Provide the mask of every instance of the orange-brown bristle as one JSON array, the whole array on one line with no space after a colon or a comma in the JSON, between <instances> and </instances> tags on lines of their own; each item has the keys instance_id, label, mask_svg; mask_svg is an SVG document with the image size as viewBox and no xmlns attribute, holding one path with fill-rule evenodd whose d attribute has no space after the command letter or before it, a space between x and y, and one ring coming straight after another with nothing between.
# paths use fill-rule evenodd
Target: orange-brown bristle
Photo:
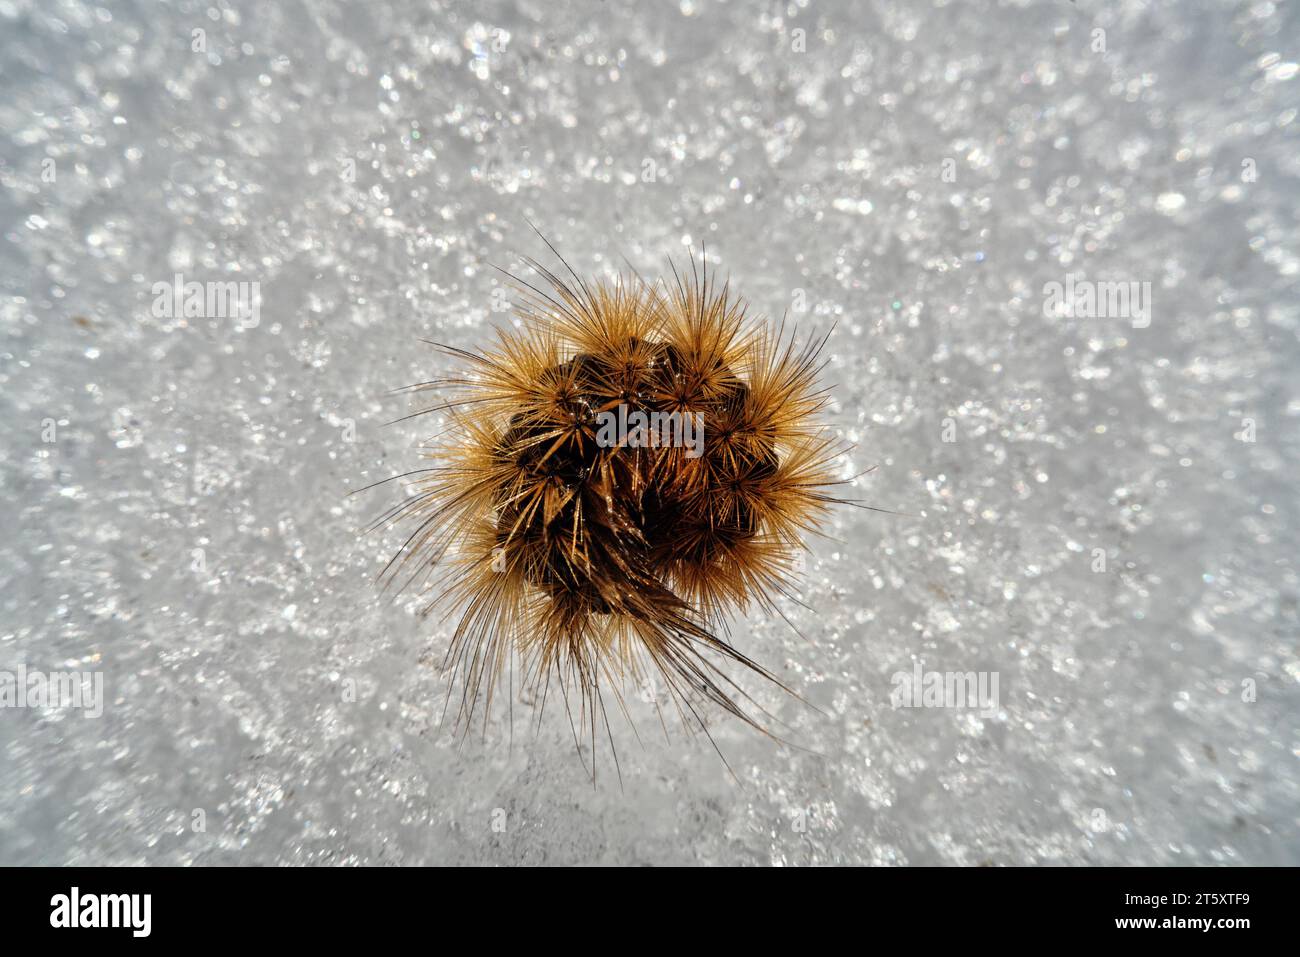
<instances>
[{"instance_id":1,"label":"orange-brown bristle","mask_svg":"<svg viewBox=\"0 0 1300 957\"><path fill-rule=\"evenodd\" d=\"M727 660L777 680L717 635L727 614L756 602L767 609L788 587L804 533L816 530L821 516L837 499L828 494L839 449L816 419L825 399L816 384L822 338L799 348L780 332L747 322L744 304L704 275L658 287L636 279L605 283L567 282L534 263L551 288L526 287L520 327L498 331L496 345L481 354L444 350L467 365L463 374L412 387L441 393L435 409L450 412L451 426L433 452L437 467L415 482L416 497L396 514L418 526L386 571L419 579L460 614L447 661L464 691L458 718L467 723L483 694L490 709L495 680L514 653L521 657L528 679L542 684L557 676L566 701L578 704L580 725L592 732L607 719L602 695L655 668L683 716L699 717L692 702L701 697L759 728L739 699L749 700L720 665ZM637 413L677 414L674 444L609 442L606 425ZM697 444L681 431L687 417L699 431Z\"/></svg>"}]
</instances>

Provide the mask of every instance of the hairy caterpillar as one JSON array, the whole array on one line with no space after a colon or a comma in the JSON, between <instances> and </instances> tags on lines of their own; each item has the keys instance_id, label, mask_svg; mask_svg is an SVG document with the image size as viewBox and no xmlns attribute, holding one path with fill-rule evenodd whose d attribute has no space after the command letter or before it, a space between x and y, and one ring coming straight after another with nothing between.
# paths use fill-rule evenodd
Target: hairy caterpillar
<instances>
[{"instance_id":1,"label":"hairy caterpillar","mask_svg":"<svg viewBox=\"0 0 1300 957\"><path fill-rule=\"evenodd\" d=\"M497 331L495 344L478 353L436 344L462 371L398 390L436 394L436 402L412 414L443 413L449 425L427 452L434 464L411 474L414 494L379 520L415 525L383 575L415 584L433 596L425 612L441 608L460 614L444 663L462 692L456 723L467 726L481 700L489 712L499 677L514 656L543 702L555 676L577 733L609 728L604 690L620 697L626 684L657 675L686 724L704 726L699 706L704 701L767 733L751 713L755 702L726 674L727 661L781 685L776 677L720 636L728 614L756 605L775 612L774 597L789 593L805 534L817 531L827 509L837 503L833 463L845 451L817 419L828 398L818 384L825 336L800 343L781 328L747 320L745 304L693 263L689 278L672 268L671 282L649 283L635 275L608 282L585 282L564 262L568 280L530 259L542 286L511 277L523 298L515 325Z\"/></svg>"}]
</instances>

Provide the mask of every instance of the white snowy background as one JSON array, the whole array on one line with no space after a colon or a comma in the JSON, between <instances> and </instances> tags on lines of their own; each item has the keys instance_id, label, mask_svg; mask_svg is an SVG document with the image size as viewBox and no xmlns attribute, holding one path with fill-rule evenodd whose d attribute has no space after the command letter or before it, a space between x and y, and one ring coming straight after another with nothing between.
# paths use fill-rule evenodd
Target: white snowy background
<instances>
[{"instance_id":1,"label":"white snowy background","mask_svg":"<svg viewBox=\"0 0 1300 957\"><path fill-rule=\"evenodd\" d=\"M0 2L0 669L100 671L107 696L103 717L27 708L0 710L0 864L394 864L1300 864L1300 662L1297 658L1300 266L1300 11L1295 3L1218 0L953 0L374 2ZM432 416L384 427L413 407L385 391L450 369L420 338L474 348L510 313L492 311L497 265L549 257L530 220L587 276L632 266L649 276L701 249L758 313L829 329L830 421L855 448L845 469L877 468L848 493L899 515L840 508L810 557L800 605L781 602L803 639L778 617L738 616L731 638L820 710L751 684L804 750L783 747L728 719L709 723L735 778L702 736L659 721L635 688L612 723L623 783L602 736L593 785L555 693L542 717L523 699L460 742L439 721L447 685L437 668L452 625L380 596L374 579L402 535L358 533L403 494L400 484L349 497L352 490L420 465L417 446L439 429ZM926 671L996 671L1000 708L893 709L891 676L919 660ZM155 316L153 284L185 279L260 283L260 322ZM1151 321L1044 315L1044 285L1067 278L1151 283Z\"/></svg>"}]
</instances>

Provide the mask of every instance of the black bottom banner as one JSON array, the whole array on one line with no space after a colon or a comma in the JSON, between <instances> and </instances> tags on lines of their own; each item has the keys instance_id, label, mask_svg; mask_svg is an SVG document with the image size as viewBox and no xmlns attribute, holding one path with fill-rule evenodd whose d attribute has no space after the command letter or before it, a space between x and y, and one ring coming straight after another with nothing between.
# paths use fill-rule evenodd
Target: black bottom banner
<instances>
[{"instance_id":1,"label":"black bottom banner","mask_svg":"<svg viewBox=\"0 0 1300 957\"><path fill-rule=\"evenodd\" d=\"M356 869L50 869L0 869L0 908L9 942L145 945L149 942L247 945L370 942L383 933L428 934L433 924L450 919L460 925L453 940L490 933L495 947L514 930L534 943L542 927L571 926L577 939L607 928L613 934L670 923L696 937L754 938L770 945L774 932L807 941L808 921L816 921L839 940L852 926L881 932L878 942L895 941L900 931L941 947L946 938L969 939L964 931L998 934L986 941L1106 940L1232 948L1278 938L1292 922L1286 910L1295 896L1295 871L1286 869L1188 870L1156 869L825 869L763 876L753 871L722 874L681 871L668 875L642 870L614 877L576 869L540 882L528 871ZM716 914L717 930L707 928L708 914Z\"/></svg>"}]
</instances>

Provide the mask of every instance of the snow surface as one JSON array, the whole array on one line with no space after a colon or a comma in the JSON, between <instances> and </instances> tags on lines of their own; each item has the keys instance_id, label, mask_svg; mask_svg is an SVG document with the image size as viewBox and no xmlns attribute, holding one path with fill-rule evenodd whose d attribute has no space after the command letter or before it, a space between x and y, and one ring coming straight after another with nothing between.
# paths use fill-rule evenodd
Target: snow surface
<instances>
[{"instance_id":1,"label":"snow surface","mask_svg":"<svg viewBox=\"0 0 1300 957\"><path fill-rule=\"evenodd\" d=\"M104 2L0 0L0 489L0 669L99 671L107 698L102 718L65 710L0 710L0 863L396 864L447 863L1300 864L1300 664L1296 652L1300 274L1300 10L1271 2L681 2ZM380 596L373 580L402 535L357 533L403 494L396 484L349 497L349 491L420 465L417 445L438 430L432 417L383 426L413 407L385 391L449 369L420 338L474 347L504 321L496 271L547 254L530 220L585 274L657 273L701 248L759 313L829 328L833 423L855 447L844 473L876 467L850 494L902 515L841 508L809 559L802 606L781 602L802 638L778 617L738 616L731 637L817 709L751 683L803 750L779 745L728 719L709 722L735 778L702 736L659 721L635 689L614 725L622 785L602 737L593 786L554 694L543 716L522 699L460 744L439 722L446 685L436 668L452 626ZM184 278L259 283L260 321L155 315L153 285ZM926 672L997 672L998 708L893 708L893 676L920 661ZM1150 283L1151 318L1044 315L1046 283L1086 280Z\"/></svg>"}]
</instances>

